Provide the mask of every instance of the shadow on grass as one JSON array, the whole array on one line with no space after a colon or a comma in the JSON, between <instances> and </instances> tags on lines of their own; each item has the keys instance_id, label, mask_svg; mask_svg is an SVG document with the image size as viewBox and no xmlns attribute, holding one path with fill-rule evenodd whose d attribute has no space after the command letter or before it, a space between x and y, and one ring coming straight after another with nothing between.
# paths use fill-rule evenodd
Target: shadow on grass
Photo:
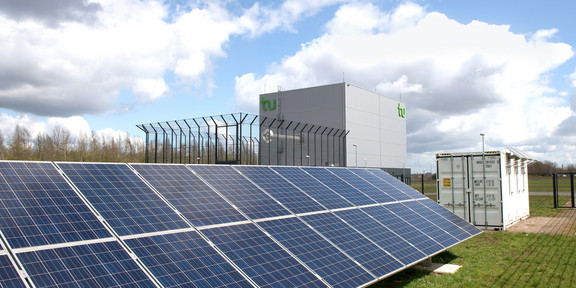
<instances>
[{"instance_id":1,"label":"shadow on grass","mask_svg":"<svg viewBox=\"0 0 576 288\"><path fill-rule=\"evenodd\" d=\"M404 287L414 281L420 278L425 277L434 273L424 270L418 269L414 267L409 268L401 271L370 286L368 288L398 287ZM441 253L432 257L432 262L445 264L450 263L454 260L458 258L458 256L449 251L445 251Z\"/></svg>"}]
</instances>

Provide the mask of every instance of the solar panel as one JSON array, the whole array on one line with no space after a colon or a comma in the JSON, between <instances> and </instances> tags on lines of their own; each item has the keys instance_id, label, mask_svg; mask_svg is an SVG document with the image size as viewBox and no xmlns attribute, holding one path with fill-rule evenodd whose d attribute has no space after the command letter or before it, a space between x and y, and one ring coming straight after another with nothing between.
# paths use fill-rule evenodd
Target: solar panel
<instances>
[{"instance_id":1,"label":"solar panel","mask_svg":"<svg viewBox=\"0 0 576 288\"><path fill-rule=\"evenodd\" d=\"M447 249L482 232L475 227L388 174L378 169L199 165L161 165L139 164L23 162L0 161L0 243L8 243L8 247L0 247L0 286L17 286L31 280L36 287L91 286L122 287L254 287L354 287L368 285Z\"/></svg>"},{"instance_id":2,"label":"solar panel","mask_svg":"<svg viewBox=\"0 0 576 288\"><path fill-rule=\"evenodd\" d=\"M189 224L177 215L175 211L169 206L128 167L124 164L86 163L58 163L59 166L92 204L96 209L107 221L119 235L128 235L186 228L190 228Z\"/></svg>"},{"instance_id":3,"label":"solar panel","mask_svg":"<svg viewBox=\"0 0 576 288\"><path fill-rule=\"evenodd\" d=\"M425 206L439 215L445 219L449 220L450 222L469 233L472 236L480 234L482 231L475 226L470 224L460 217L434 202L432 201L419 201L419 203Z\"/></svg>"},{"instance_id":4,"label":"solar panel","mask_svg":"<svg viewBox=\"0 0 576 288\"><path fill-rule=\"evenodd\" d=\"M361 209L366 212L375 219L381 223L408 242L427 255L433 255L443 250L445 247L423 232L415 227L413 225L383 206L374 206Z\"/></svg>"},{"instance_id":5,"label":"solar panel","mask_svg":"<svg viewBox=\"0 0 576 288\"><path fill-rule=\"evenodd\" d=\"M13 264L10 260L8 256L0 253L0 287L26 287L23 281L20 277Z\"/></svg>"},{"instance_id":6,"label":"solar panel","mask_svg":"<svg viewBox=\"0 0 576 288\"><path fill-rule=\"evenodd\" d=\"M311 198L302 192L292 184L284 179L268 167L262 166L236 166L235 169L239 171L259 186L294 213L303 213L321 210L325 209L317 203Z\"/></svg>"},{"instance_id":7,"label":"solar panel","mask_svg":"<svg viewBox=\"0 0 576 288\"><path fill-rule=\"evenodd\" d=\"M427 198L427 197L416 190L405 184L396 178L385 172L379 169L368 169L369 172L385 181L395 188L401 191L413 199L416 199Z\"/></svg>"},{"instance_id":8,"label":"solar panel","mask_svg":"<svg viewBox=\"0 0 576 288\"><path fill-rule=\"evenodd\" d=\"M445 248L447 248L459 242L457 239L446 232L441 228L435 225L435 224L419 214L410 209L403 203L395 203L388 205L384 206L384 208L388 209L398 217L416 228L416 229L440 244Z\"/></svg>"},{"instance_id":9,"label":"solar panel","mask_svg":"<svg viewBox=\"0 0 576 288\"><path fill-rule=\"evenodd\" d=\"M372 198L376 200L380 203L386 203L390 202L390 197L392 197L395 201L399 201L413 199L412 197L393 186L381 178L370 172L377 169L366 169L352 168L343 170L356 175L365 181L374 186L378 188L381 192L381 194L371 188L366 192ZM331 172L337 172L336 170Z\"/></svg>"},{"instance_id":10,"label":"solar panel","mask_svg":"<svg viewBox=\"0 0 576 288\"><path fill-rule=\"evenodd\" d=\"M359 209L354 209L350 210L347 210L335 212L336 215L344 220L373 242L399 260L402 263L407 266L427 258L427 255L405 239L400 235L388 228L384 224L379 222L366 213Z\"/></svg>"},{"instance_id":11,"label":"solar panel","mask_svg":"<svg viewBox=\"0 0 576 288\"><path fill-rule=\"evenodd\" d=\"M318 231L363 266L379 278L399 269L405 266L389 254L356 230L343 221L332 213L316 214L303 216L302 220L310 225L317 231Z\"/></svg>"},{"instance_id":12,"label":"solar panel","mask_svg":"<svg viewBox=\"0 0 576 288\"><path fill-rule=\"evenodd\" d=\"M235 170L229 166L190 165L189 167L205 180L227 199L245 213L252 219L267 218L292 214L284 208L268 195L251 183Z\"/></svg>"},{"instance_id":13,"label":"solar panel","mask_svg":"<svg viewBox=\"0 0 576 288\"><path fill-rule=\"evenodd\" d=\"M432 202L430 201L411 201L403 203L406 207L410 208L414 213L416 213L447 233L451 236L458 240L458 242L465 240L473 236L468 232L462 228L455 224L449 221L422 203L425 202Z\"/></svg>"},{"instance_id":14,"label":"solar panel","mask_svg":"<svg viewBox=\"0 0 576 288\"><path fill-rule=\"evenodd\" d=\"M156 287L154 283L121 246L117 241L108 242L59 248L18 253L17 256L30 277L37 287L152 287Z\"/></svg>"},{"instance_id":15,"label":"solar panel","mask_svg":"<svg viewBox=\"0 0 576 288\"><path fill-rule=\"evenodd\" d=\"M195 231L146 237L124 240L133 252L138 256L164 287L249 287L253 286Z\"/></svg>"},{"instance_id":16,"label":"solar panel","mask_svg":"<svg viewBox=\"0 0 576 288\"><path fill-rule=\"evenodd\" d=\"M197 226L209 225L248 220L242 214L183 165L143 165L131 164L135 169L180 212L193 224Z\"/></svg>"},{"instance_id":17,"label":"solar panel","mask_svg":"<svg viewBox=\"0 0 576 288\"><path fill-rule=\"evenodd\" d=\"M355 187L347 183L332 173L328 171L328 169L315 167L306 167L302 169L314 177L344 198L355 205L359 206L366 205L376 204L377 202L365 195L363 190L358 190L366 187ZM341 169L330 169L333 171ZM391 201L395 199L390 198Z\"/></svg>"},{"instance_id":18,"label":"solar panel","mask_svg":"<svg viewBox=\"0 0 576 288\"><path fill-rule=\"evenodd\" d=\"M279 173L283 177L288 180L318 202L328 209L335 209L349 207L353 207L354 205L330 189L302 170L296 167L272 167L270 168Z\"/></svg>"},{"instance_id":19,"label":"solar panel","mask_svg":"<svg viewBox=\"0 0 576 288\"><path fill-rule=\"evenodd\" d=\"M327 286L311 272L253 224L242 224L233 226L220 227L202 230L203 233L260 287L325 287Z\"/></svg>"},{"instance_id":20,"label":"solar panel","mask_svg":"<svg viewBox=\"0 0 576 288\"><path fill-rule=\"evenodd\" d=\"M74 191L51 163L19 162L0 162L0 228L12 248L18 248L112 237L101 222L97 219L95 215Z\"/></svg>"},{"instance_id":21,"label":"solar panel","mask_svg":"<svg viewBox=\"0 0 576 288\"><path fill-rule=\"evenodd\" d=\"M263 228L324 279L333 287L349 287L356 286L360 283L366 283L374 280L375 277L334 246L297 218L286 218L258 223Z\"/></svg>"}]
</instances>

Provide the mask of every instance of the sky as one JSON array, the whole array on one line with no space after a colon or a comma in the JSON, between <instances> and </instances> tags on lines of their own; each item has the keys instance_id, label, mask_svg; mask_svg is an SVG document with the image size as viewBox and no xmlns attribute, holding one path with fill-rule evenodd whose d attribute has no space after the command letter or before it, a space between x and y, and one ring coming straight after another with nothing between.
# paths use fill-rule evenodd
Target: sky
<instances>
[{"instance_id":1,"label":"sky","mask_svg":"<svg viewBox=\"0 0 576 288\"><path fill-rule=\"evenodd\" d=\"M347 82L405 102L407 110L407 164L414 172L435 170L435 153L482 151L482 132L486 150L501 150L508 146L520 148L538 160L555 162L560 166L576 162L576 26L573 19L576 1L498 0L415 0L411 1L325 0L248 1L232 0L0 0L0 132L8 139L17 124L27 128L33 133L50 133L55 126L64 126L75 136L93 131L107 135L146 136L135 126L139 124L241 112L258 114L258 94L263 93L336 83Z\"/></svg>"}]
</instances>

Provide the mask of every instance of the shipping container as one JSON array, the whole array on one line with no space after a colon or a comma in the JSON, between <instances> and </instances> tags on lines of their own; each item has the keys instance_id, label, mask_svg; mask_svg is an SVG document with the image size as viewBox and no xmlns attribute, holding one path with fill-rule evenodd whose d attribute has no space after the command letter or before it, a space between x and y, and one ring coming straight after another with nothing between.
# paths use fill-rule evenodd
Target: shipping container
<instances>
[{"instance_id":1,"label":"shipping container","mask_svg":"<svg viewBox=\"0 0 576 288\"><path fill-rule=\"evenodd\" d=\"M529 217L529 194L527 165L531 160L527 154L515 148L507 147L505 151L496 151L461 153L442 153L436 155L437 169L437 202L444 207L469 222L481 228L496 230L503 230L521 220Z\"/></svg>"}]
</instances>

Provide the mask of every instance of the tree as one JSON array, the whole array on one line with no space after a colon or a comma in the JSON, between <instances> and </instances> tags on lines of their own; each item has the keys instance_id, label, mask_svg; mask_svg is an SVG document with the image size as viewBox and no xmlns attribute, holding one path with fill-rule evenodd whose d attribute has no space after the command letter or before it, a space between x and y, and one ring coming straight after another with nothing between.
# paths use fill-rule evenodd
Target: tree
<instances>
[{"instance_id":1,"label":"tree","mask_svg":"<svg viewBox=\"0 0 576 288\"><path fill-rule=\"evenodd\" d=\"M0 132L0 160L6 159L5 158L5 152L4 141L4 137L1 131Z\"/></svg>"},{"instance_id":2,"label":"tree","mask_svg":"<svg viewBox=\"0 0 576 288\"><path fill-rule=\"evenodd\" d=\"M70 136L70 132L62 126L58 125L53 128L52 132L52 136L51 136L54 149L54 154L53 156L55 160L62 160L67 161L67 155Z\"/></svg>"},{"instance_id":3,"label":"tree","mask_svg":"<svg viewBox=\"0 0 576 288\"><path fill-rule=\"evenodd\" d=\"M8 148L10 156L9 159L16 160L31 160L31 151L32 151L31 147L32 145L30 141L30 132L25 128L17 125L13 135L9 142Z\"/></svg>"}]
</instances>

